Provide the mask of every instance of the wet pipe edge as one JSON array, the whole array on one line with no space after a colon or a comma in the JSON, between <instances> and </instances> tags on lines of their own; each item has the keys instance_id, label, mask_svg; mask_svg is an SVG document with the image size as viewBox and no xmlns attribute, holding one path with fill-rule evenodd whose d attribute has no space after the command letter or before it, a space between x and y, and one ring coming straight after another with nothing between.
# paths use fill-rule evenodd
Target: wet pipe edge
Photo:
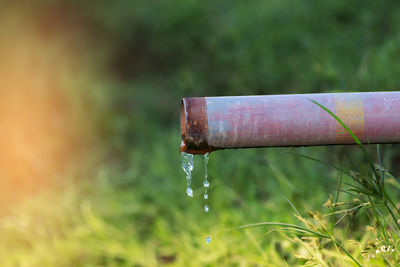
<instances>
[{"instance_id":1,"label":"wet pipe edge","mask_svg":"<svg viewBox=\"0 0 400 267\"><path fill-rule=\"evenodd\" d=\"M180 147L180 151L193 154L204 154L218 149L209 146L207 142L208 128L208 121L206 101L206 97L195 97L191 98L183 98L181 101L181 109L180 116L181 132L182 142Z\"/></svg>"}]
</instances>

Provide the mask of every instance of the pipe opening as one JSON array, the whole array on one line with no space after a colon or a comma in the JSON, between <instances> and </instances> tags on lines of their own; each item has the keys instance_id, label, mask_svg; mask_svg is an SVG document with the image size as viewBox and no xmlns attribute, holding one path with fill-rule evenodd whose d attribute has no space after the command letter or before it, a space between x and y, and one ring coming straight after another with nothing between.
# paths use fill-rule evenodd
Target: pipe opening
<instances>
[{"instance_id":1,"label":"pipe opening","mask_svg":"<svg viewBox=\"0 0 400 267\"><path fill-rule=\"evenodd\" d=\"M193 154L204 154L213 150L213 148L209 147L207 143L207 137L208 123L207 116L206 99L203 97L196 97L194 98L183 98L181 101L181 109L180 116L181 130L181 134L182 142L180 147L180 151Z\"/></svg>"},{"instance_id":2,"label":"pipe opening","mask_svg":"<svg viewBox=\"0 0 400 267\"><path fill-rule=\"evenodd\" d=\"M185 112L186 108L185 107L185 102L183 98L181 101L180 118L181 135L183 141L186 131L186 123Z\"/></svg>"},{"instance_id":3,"label":"pipe opening","mask_svg":"<svg viewBox=\"0 0 400 267\"><path fill-rule=\"evenodd\" d=\"M187 152L187 147L184 140L185 139L186 129L186 118L185 113L186 108L185 107L185 102L183 98L181 101L180 119L181 135L181 139L180 152Z\"/></svg>"}]
</instances>

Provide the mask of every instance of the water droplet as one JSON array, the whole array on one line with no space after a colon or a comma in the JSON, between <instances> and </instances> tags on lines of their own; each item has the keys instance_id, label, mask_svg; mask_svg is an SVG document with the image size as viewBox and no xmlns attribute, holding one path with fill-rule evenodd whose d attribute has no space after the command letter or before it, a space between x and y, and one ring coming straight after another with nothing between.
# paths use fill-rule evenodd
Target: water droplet
<instances>
[{"instance_id":1,"label":"water droplet","mask_svg":"<svg viewBox=\"0 0 400 267\"><path fill-rule=\"evenodd\" d=\"M189 197L193 197L193 191L189 186L186 190L186 192Z\"/></svg>"},{"instance_id":2,"label":"water droplet","mask_svg":"<svg viewBox=\"0 0 400 267\"><path fill-rule=\"evenodd\" d=\"M206 242L208 245L211 241L211 236L207 236L206 238Z\"/></svg>"},{"instance_id":3,"label":"water droplet","mask_svg":"<svg viewBox=\"0 0 400 267\"><path fill-rule=\"evenodd\" d=\"M208 189L210 184L209 183L207 179L208 175L208 169L209 153L206 153L204 156L204 178L203 185L205 189L204 194L204 199L208 199L208 194L207 189ZM207 214L209 212L209 208L208 204L205 204L204 209Z\"/></svg>"},{"instance_id":4,"label":"water droplet","mask_svg":"<svg viewBox=\"0 0 400 267\"><path fill-rule=\"evenodd\" d=\"M204 207L204 209L206 213L209 212L209 206L206 204Z\"/></svg>"},{"instance_id":5,"label":"water droplet","mask_svg":"<svg viewBox=\"0 0 400 267\"><path fill-rule=\"evenodd\" d=\"M183 152L181 154L181 162L182 168L185 172L187 176L191 176L191 172L193 169L193 164L194 156L195 155Z\"/></svg>"},{"instance_id":6,"label":"water droplet","mask_svg":"<svg viewBox=\"0 0 400 267\"><path fill-rule=\"evenodd\" d=\"M191 186L192 172L194 164L193 165L194 155L192 154L190 154L183 152L181 154L181 164L182 168L186 174L187 187L186 192L189 197L193 197L193 191L190 186Z\"/></svg>"}]
</instances>

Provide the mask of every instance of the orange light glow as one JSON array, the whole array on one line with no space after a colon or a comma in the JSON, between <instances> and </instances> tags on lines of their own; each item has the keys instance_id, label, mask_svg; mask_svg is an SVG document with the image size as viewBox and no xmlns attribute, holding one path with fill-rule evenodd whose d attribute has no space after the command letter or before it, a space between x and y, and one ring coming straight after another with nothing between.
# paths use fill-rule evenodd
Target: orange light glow
<instances>
[{"instance_id":1,"label":"orange light glow","mask_svg":"<svg viewBox=\"0 0 400 267\"><path fill-rule=\"evenodd\" d=\"M19 6L13 6L3 12L0 21L2 30L0 32L0 190L5 191L0 194L0 200L5 200L23 195L29 192L33 192L48 183L50 177L65 167L70 160L74 158L86 143L90 130L90 121L83 116L82 106L75 100L80 99L79 83L74 81L79 79L80 68L84 68L85 63L73 42L63 30L55 29L50 36L43 34L43 22L39 14Z\"/></svg>"}]
</instances>

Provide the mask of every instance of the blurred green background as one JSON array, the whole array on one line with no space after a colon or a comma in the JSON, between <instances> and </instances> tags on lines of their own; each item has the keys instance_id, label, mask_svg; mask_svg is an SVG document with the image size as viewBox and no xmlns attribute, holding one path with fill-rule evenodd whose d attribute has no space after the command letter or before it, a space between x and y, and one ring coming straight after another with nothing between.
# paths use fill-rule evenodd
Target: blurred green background
<instances>
[{"instance_id":1,"label":"blurred green background","mask_svg":"<svg viewBox=\"0 0 400 267\"><path fill-rule=\"evenodd\" d=\"M287 0L255 1L134 0L130 1L5 1L0 1L0 188L0 257L2 266L291 266L303 264L293 256L302 253L302 248L278 233L264 239L257 239L266 229L227 231L231 227L262 221L297 222L287 198L300 210L319 210L338 183L338 174L322 165L284 152L291 151L307 154L341 166L349 163L342 155L347 154L356 164L361 161L360 153L353 147L328 147L285 149L254 149L214 152L209 161L210 195L210 214L204 214L201 185L203 170L201 157L195 160L194 180L195 198L189 199L185 193L185 177L180 165L180 134L179 123L180 101L181 97L294 93L398 90L400 83L400 6L397 1L291 1ZM384 148L385 167L395 167L398 148L387 144ZM355 220L350 238L356 239L363 235L363 226ZM213 237L210 245L203 241L209 233Z\"/></svg>"}]
</instances>

